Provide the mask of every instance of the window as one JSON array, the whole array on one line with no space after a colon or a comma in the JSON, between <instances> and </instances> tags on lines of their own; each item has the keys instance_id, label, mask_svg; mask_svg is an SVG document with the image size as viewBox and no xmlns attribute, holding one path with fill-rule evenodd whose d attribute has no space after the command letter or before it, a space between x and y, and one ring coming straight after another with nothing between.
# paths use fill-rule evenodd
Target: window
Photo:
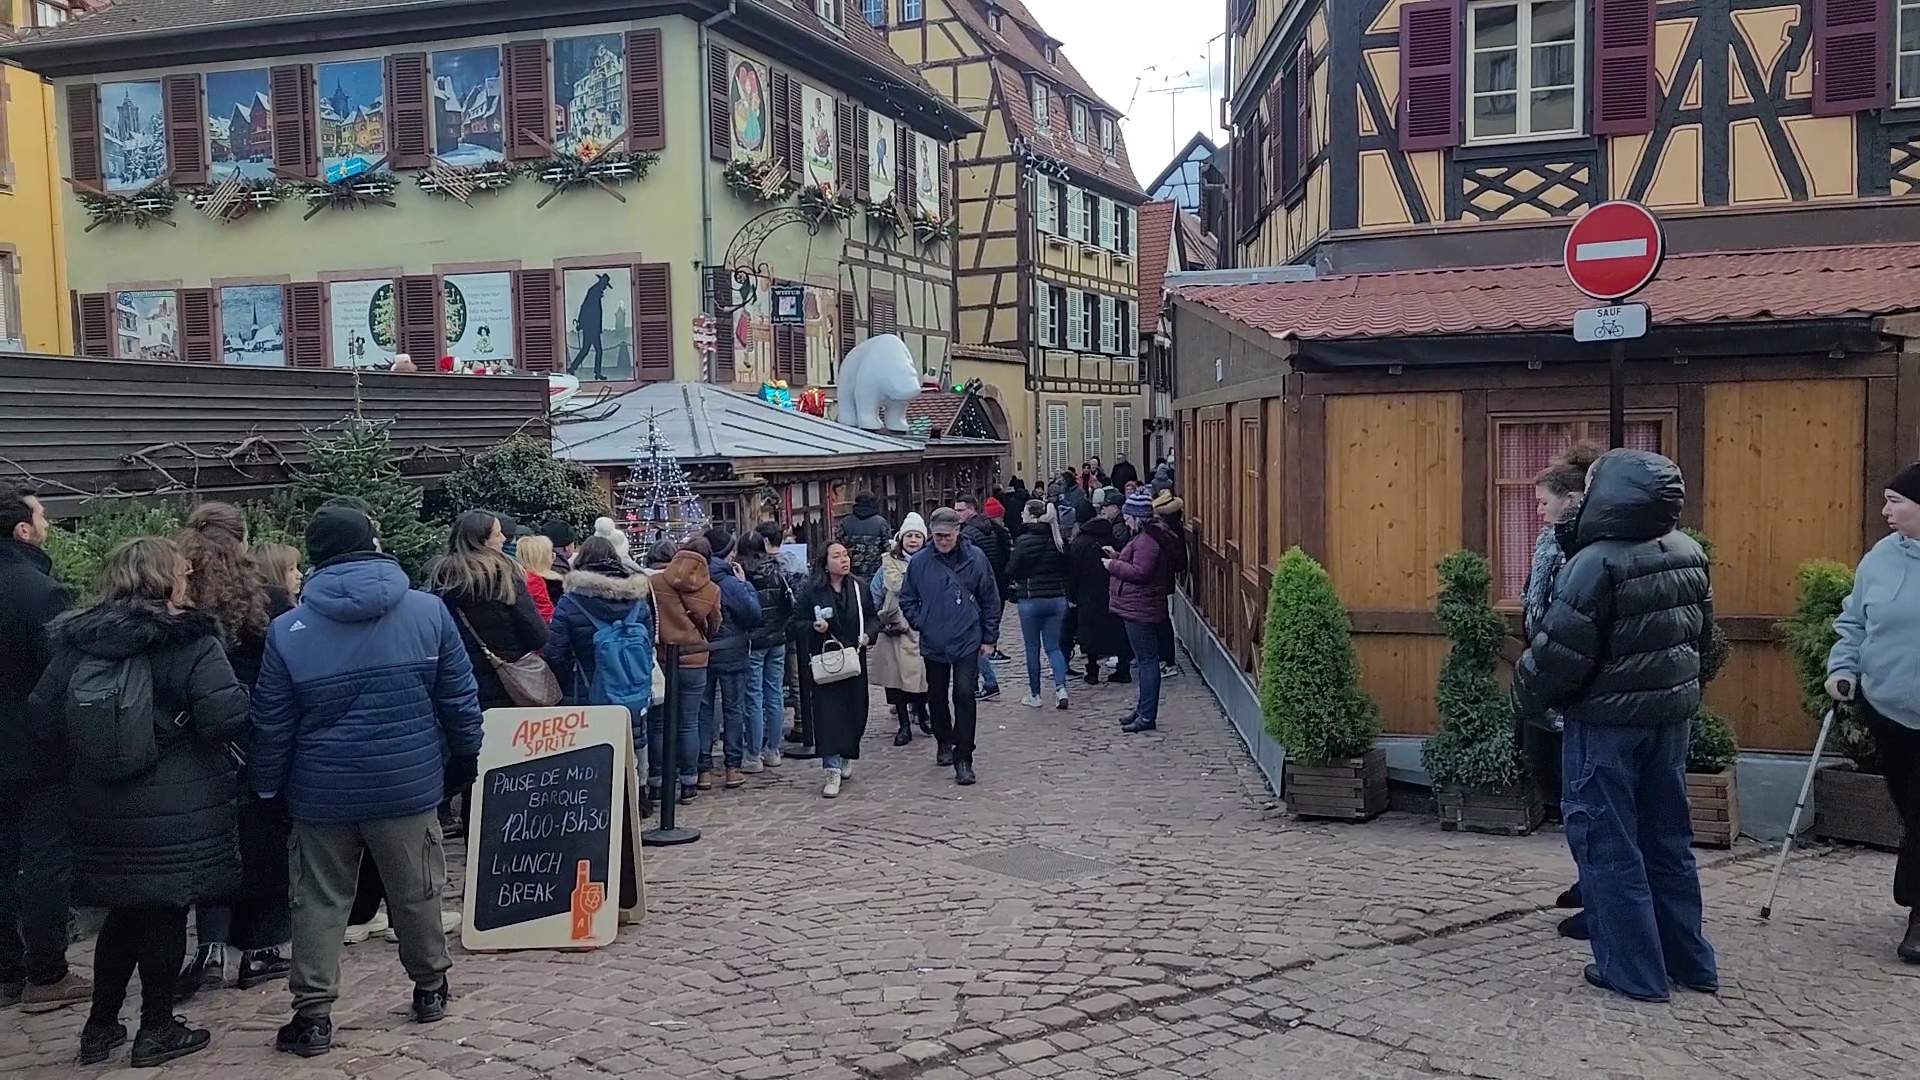
<instances>
[{"instance_id":1,"label":"window","mask_svg":"<svg viewBox=\"0 0 1920 1080\"><path fill-rule=\"evenodd\" d=\"M1057 327L1055 317L1053 287L1043 282L1035 282L1033 303L1034 305L1036 342L1043 347L1050 347L1056 345Z\"/></svg>"},{"instance_id":2,"label":"window","mask_svg":"<svg viewBox=\"0 0 1920 1080\"><path fill-rule=\"evenodd\" d=\"M815 9L818 16L822 21L830 23L839 23L838 0L815 0Z\"/></svg>"},{"instance_id":3,"label":"window","mask_svg":"<svg viewBox=\"0 0 1920 1080\"><path fill-rule=\"evenodd\" d=\"M887 25L886 14L886 0L863 0L864 6L864 16L867 23L876 28L883 28Z\"/></svg>"},{"instance_id":4,"label":"window","mask_svg":"<svg viewBox=\"0 0 1920 1080\"><path fill-rule=\"evenodd\" d=\"M1899 0L1897 19L1897 69L1896 96L1901 103L1920 103L1920 0Z\"/></svg>"},{"instance_id":5,"label":"window","mask_svg":"<svg viewBox=\"0 0 1920 1080\"><path fill-rule=\"evenodd\" d=\"M19 266L17 254L12 250L0 249L0 348L16 351L24 351L24 333L20 323L18 294Z\"/></svg>"},{"instance_id":6,"label":"window","mask_svg":"<svg viewBox=\"0 0 1920 1080\"><path fill-rule=\"evenodd\" d=\"M1047 408L1047 474L1049 478L1058 476L1068 468L1068 440L1067 407L1065 403L1048 403Z\"/></svg>"},{"instance_id":7,"label":"window","mask_svg":"<svg viewBox=\"0 0 1920 1080\"><path fill-rule=\"evenodd\" d=\"M1044 179L1039 179L1035 181L1036 217L1038 230L1044 233L1055 233L1059 232L1058 209L1053 183Z\"/></svg>"},{"instance_id":8,"label":"window","mask_svg":"<svg viewBox=\"0 0 1920 1080\"><path fill-rule=\"evenodd\" d=\"M1083 336L1076 346L1080 351L1089 352L1094 350L1098 326L1100 322L1100 303L1104 298L1092 293L1081 293L1083 306L1082 325Z\"/></svg>"},{"instance_id":9,"label":"window","mask_svg":"<svg viewBox=\"0 0 1920 1080\"><path fill-rule=\"evenodd\" d=\"M1099 351L1104 354L1111 354L1115 352L1117 331L1115 309L1118 305L1114 299L1101 295L1097 300L1096 310L1099 324Z\"/></svg>"},{"instance_id":10,"label":"window","mask_svg":"<svg viewBox=\"0 0 1920 1080\"><path fill-rule=\"evenodd\" d=\"M900 0L900 22L903 24L920 22L924 17L924 0Z\"/></svg>"},{"instance_id":11,"label":"window","mask_svg":"<svg viewBox=\"0 0 1920 1080\"><path fill-rule=\"evenodd\" d=\"M31 7L31 25L40 28L57 26L66 23L70 16L69 0L33 0Z\"/></svg>"},{"instance_id":12,"label":"window","mask_svg":"<svg viewBox=\"0 0 1920 1080\"><path fill-rule=\"evenodd\" d=\"M1468 139L1480 140L1577 133L1579 129L1579 6L1577 0L1528 0L1524 2L1478 3L1468 8Z\"/></svg>"},{"instance_id":13,"label":"window","mask_svg":"<svg viewBox=\"0 0 1920 1080\"><path fill-rule=\"evenodd\" d=\"M1131 208L1121 204L1115 204L1115 250L1122 254L1132 255L1133 251L1133 241L1134 217Z\"/></svg>"},{"instance_id":14,"label":"window","mask_svg":"<svg viewBox=\"0 0 1920 1080\"><path fill-rule=\"evenodd\" d=\"M1494 426L1494 544L1498 602L1519 602L1524 592L1540 527L1533 478L1571 445L1583 439L1605 447L1609 424L1603 412L1570 416L1534 417L1496 420ZM1671 454L1672 414L1628 414L1625 445L1631 448Z\"/></svg>"},{"instance_id":15,"label":"window","mask_svg":"<svg viewBox=\"0 0 1920 1080\"><path fill-rule=\"evenodd\" d=\"M1074 140L1082 144L1086 144L1088 133L1088 110L1084 103L1076 101L1073 105L1071 119L1071 133Z\"/></svg>"},{"instance_id":16,"label":"window","mask_svg":"<svg viewBox=\"0 0 1920 1080\"><path fill-rule=\"evenodd\" d=\"M1067 290L1066 303L1067 340L1065 346L1071 349L1079 349L1084 347L1083 343L1086 335L1085 306L1082 299L1084 294L1077 290Z\"/></svg>"},{"instance_id":17,"label":"window","mask_svg":"<svg viewBox=\"0 0 1920 1080\"><path fill-rule=\"evenodd\" d=\"M1102 455L1102 407L1099 403L1083 404L1083 459L1089 461Z\"/></svg>"},{"instance_id":18,"label":"window","mask_svg":"<svg viewBox=\"0 0 1920 1080\"><path fill-rule=\"evenodd\" d=\"M1131 448L1131 405L1115 405L1114 410L1114 439L1113 451L1116 462L1130 458Z\"/></svg>"},{"instance_id":19,"label":"window","mask_svg":"<svg viewBox=\"0 0 1920 1080\"><path fill-rule=\"evenodd\" d=\"M1114 213L1116 205L1110 200L1101 197L1098 203L1098 234L1095 241L1099 247L1110 250L1115 247L1116 218Z\"/></svg>"},{"instance_id":20,"label":"window","mask_svg":"<svg viewBox=\"0 0 1920 1080\"><path fill-rule=\"evenodd\" d=\"M1034 121L1044 130L1050 125L1050 92L1048 84L1035 79L1032 84L1031 90L1032 112Z\"/></svg>"},{"instance_id":21,"label":"window","mask_svg":"<svg viewBox=\"0 0 1920 1080\"><path fill-rule=\"evenodd\" d=\"M1073 240L1084 240L1087 231L1086 204L1081 192L1071 187L1063 188L1067 207L1067 222L1066 235Z\"/></svg>"},{"instance_id":22,"label":"window","mask_svg":"<svg viewBox=\"0 0 1920 1080\"><path fill-rule=\"evenodd\" d=\"M990 29L997 33L1001 32L1002 26L1002 13L1000 9L996 7L988 9L988 18Z\"/></svg>"},{"instance_id":23,"label":"window","mask_svg":"<svg viewBox=\"0 0 1920 1080\"><path fill-rule=\"evenodd\" d=\"M1114 157L1116 152L1116 133L1114 119L1103 114L1100 119L1101 146L1104 154L1109 158Z\"/></svg>"},{"instance_id":24,"label":"window","mask_svg":"<svg viewBox=\"0 0 1920 1080\"><path fill-rule=\"evenodd\" d=\"M1084 204L1082 214L1083 230L1080 238L1083 243L1091 246L1097 244L1099 227L1102 217L1099 197L1090 192L1086 192L1081 196Z\"/></svg>"}]
</instances>

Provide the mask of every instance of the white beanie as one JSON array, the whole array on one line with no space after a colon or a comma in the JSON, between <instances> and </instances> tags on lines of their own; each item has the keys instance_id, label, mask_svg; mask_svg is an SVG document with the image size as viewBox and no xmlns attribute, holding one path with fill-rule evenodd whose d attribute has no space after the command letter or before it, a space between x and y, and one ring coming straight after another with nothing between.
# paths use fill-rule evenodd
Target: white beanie
<instances>
[{"instance_id":1,"label":"white beanie","mask_svg":"<svg viewBox=\"0 0 1920 1080\"><path fill-rule=\"evenodd\" d=\"M930 534L924 518L918 512L910 512L906 516L896 535L896 539L910 533L917 533L925 538Z\"/></svg>"},{"instance_id":2,"label":"white beanie","mask_svg":"<svg viewBox=\"0 0 1920 1080\"><path fill-rule=\"evenodd\" d=\"M609 540L615 548L617 553L624 559L628 556L630 542L628 536L608 517L601 517L596 520L594 527L594 534Z\"/></svg>"}]
</instances>

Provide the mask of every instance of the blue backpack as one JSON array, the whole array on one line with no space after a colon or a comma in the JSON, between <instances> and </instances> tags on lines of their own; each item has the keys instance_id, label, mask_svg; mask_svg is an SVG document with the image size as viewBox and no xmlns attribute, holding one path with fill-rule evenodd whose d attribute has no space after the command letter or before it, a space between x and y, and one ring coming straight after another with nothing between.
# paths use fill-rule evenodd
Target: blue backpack
<instances>
[{"instance_id":1,"label":"blue backpack","mask_svg":"<svg viewBox=\"0 0 1920 1080\"><path fill-rule=\"evenodd\" d=\"M653 701L654 640L651 627L640 618L648 610L645 602L637 602L623 619L606 624L581 608L596 629L592 642L596 670L587 691L587 704L625 706L636 721L645 716Z\"/></svg>"}]
</instances>

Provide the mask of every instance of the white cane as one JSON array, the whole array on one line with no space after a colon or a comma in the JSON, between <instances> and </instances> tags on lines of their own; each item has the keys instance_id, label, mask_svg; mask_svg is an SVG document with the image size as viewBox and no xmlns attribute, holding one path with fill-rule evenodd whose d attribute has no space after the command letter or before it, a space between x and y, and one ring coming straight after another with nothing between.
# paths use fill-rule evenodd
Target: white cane
<instances>
[{"instance_id":1,"label":"white cane","mask_svg":"<svg viewBox=\"0 0 1920 1080\"><path fill-rule=\"evenodd\" d=\"M1802 815L1809 797L1811 788L1824 746L1835 719L1836 707L1829 707L1823 717L1822 723L1808 767L1772 877L1767 897L1760 910L1760 917L1764 920L1770 919L1772 908L1788 857L1793 847Z\"/></svg>"}]
</instances>

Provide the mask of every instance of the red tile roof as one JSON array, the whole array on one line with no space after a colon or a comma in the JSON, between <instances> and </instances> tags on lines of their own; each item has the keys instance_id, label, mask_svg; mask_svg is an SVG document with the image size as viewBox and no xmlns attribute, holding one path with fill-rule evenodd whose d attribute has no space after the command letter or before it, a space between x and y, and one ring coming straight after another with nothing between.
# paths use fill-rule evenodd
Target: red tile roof
<instances>
[{"instance_id":1,"label":"red tile roof","mask_svg":"<svg viewBox=\"0 0 1920 1080\"><path fill-rule=\"evenodd\" d=\"M1531 264L1484 268L1429 270L1324 277L1314 281L1177 288L1176 297L1205 306L1281 339L1327 340L1570 330L1573 311L1598 305L1571 286L1560 264ZM1656 325L1870 316L1920 309L1920 243L1670 256L1656 281L1633 300L1650 305Z\"/></svg>"},{"instance_id":2,"label":"red tile roof","mask_svg":"<svg viewBox=\"0 0 1920 1080\"><path fill-rule=\"evenodd\" d=\"M1136 236L1139 249L1138 278L1138 300L1142 315L1142 331L1149 330L1147 315L1152 314L1156 323L1163 306L1162 288L1168 264L1178 206L1173 201L1154 201L1141 205L1136 222Z\"/></svg>"},{"instance_id":3,"label":"red tile roof","mask_svg":"<svg viewBox=\"0 0 1920 1080\"><path fill-rule=\"evenodd\" d=\"M1192 214L1182 210L1179 214L1177 220L1180 235L1183 270L1214 269L1218 267L1218 246L1216 238L1207 233L1204 225Z\"/></svg>"},{"instance_id":4,"label":"red tile roof","mask_svg":"<svg viewBox=\"0 0 1920 1080\"><path fill-rule=\"evenodd\" d=\"M958 419L970 395L943 389L926 389L907 403L907 417L909 421L924 419L930 421L935 435L945 435Z\"/></svg>"}]
</instances>

